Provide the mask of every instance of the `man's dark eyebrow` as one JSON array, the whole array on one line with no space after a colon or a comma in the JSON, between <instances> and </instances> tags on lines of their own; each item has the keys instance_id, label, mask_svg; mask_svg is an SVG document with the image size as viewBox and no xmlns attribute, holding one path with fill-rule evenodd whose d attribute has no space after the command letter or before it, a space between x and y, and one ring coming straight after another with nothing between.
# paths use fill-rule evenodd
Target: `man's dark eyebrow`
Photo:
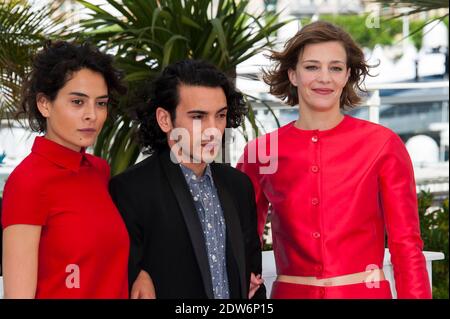
<instances>
[{"instance_id":1,"label":"man's dark eyebrow","mask_svg":"<svg viewBox=\"0 0 450 319\"><path fill-rule=\"evenodd\" d=\"M75 95L81 97L90 97L87 94L79 92L71 92L68 94L73 95ZM103 98L107 98L110 96L106 95L101 96L97 97L97 99Z\"/></svg>"},{"instance_id":2,"label":"man's dark eyebrow","mask_svg":"<svg viewBox=\"0 0 450 319\"><path fill-rule=\"evenodd\" d=\"M189 114L200 114L204 115L208 114L208 112L201 110L193 110L186 112Z\"/></svg>"},{"instance_id":3,"label":"man's dark eyebrow","mask_svg":"<svg viewBox=\"0 0 450 319\"><path fill-rule=\"evenodd\" d=\"M216 112L216 114L222 112L223 112L223 111L228 109L228 106L226 106L222 108Z\"/></svg>"},{"instance_id":4,"label":"man's dark eyebrow","mask_svg":"<svg viewBox=\"0 0 450 319\"><path fill-rule=\"evenodd\" d=\"M193 110L186 112L189 114L196 114L207 115L209 112L201 110ZM222 108L216 112L216 114L222 112L227 109L229 108L226 106Z\"/></svg>"}]
</instances>

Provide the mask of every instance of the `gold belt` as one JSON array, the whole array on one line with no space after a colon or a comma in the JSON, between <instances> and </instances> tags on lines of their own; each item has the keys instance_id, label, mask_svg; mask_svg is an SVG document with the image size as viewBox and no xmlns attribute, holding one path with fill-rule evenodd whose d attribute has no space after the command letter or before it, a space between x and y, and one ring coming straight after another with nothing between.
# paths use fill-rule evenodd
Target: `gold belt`
<instances>
[{"instance_id":1,"label":"gold belt","mask_svg":"<svg viewBox=\"0 0 450 319\"><path fill-rule=\"evenodd\" d=\"M319 279L316 277L292 276L284 275L277 275L277 281L297 284L319 286L325 287L330 286L335 286L348 285L362 283L368 283L381 281L386 279L383 270L379 269L374 270L340 276L328 278Z\"/></svg>"}]
</instances>

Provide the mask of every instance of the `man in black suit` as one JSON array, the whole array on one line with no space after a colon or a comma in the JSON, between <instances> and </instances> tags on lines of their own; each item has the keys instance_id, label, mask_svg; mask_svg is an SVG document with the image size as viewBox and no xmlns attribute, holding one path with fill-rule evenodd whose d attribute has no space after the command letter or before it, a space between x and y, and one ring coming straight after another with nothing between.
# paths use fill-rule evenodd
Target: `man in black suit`
<instances>
[{"instance_id":1,"label":"man in black suit","mask_svg":"<svg viewBox=\"0 0 450 319\"><path fill-rule=\"evenodd\" d=\"M211 65L200 61L186 60L168 66L154 82L149 101L138 113L140 142L151 156L113 178L110 183L110 192L127 226L131 241L129 265L129 280L132 298L204 298L265 298L266 291L261 276L261 245L257 233L256 210L253 187L248 177L230 166L213 162L222 144L222 138L226 128L239 126L246 111L242 96L224 74Z\"/></svg>"}]
</instances>

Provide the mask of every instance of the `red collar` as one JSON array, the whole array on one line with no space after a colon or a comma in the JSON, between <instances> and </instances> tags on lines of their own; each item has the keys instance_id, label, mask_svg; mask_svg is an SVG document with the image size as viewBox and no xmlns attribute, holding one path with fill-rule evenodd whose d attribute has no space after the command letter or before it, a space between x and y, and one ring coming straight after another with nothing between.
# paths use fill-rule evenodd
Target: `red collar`
<instances>
[{"instance_id":1,"label":"red collar","mask_svg":"<svg viewBox=\"0 0 450 319\"><path fill-rule=\"evenodd\" d=\"M83 160L89 162L89 158L85 152L83 147L79 153L70 149L48 139L41 136L36 137L32 148L32 152L40 155L50 161L62 167L78 172Z\"/></svg>"}]
</instances>

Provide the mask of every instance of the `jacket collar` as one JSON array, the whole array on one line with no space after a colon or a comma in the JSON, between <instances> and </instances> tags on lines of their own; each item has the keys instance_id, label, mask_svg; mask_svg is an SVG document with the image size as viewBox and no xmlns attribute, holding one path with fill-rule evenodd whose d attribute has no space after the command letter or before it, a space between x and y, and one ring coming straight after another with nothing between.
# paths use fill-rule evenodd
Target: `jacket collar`
<instances>
[{"instance_id":1,"label":"jacket collar","mask_svg":"<svg viewBox=\"0 0 450 319\"><path fill-rule=\"evenodd\" d=\"M210 269L203 232L193 200L186 181L183 175L183 171L180 165L172 162L170 154L170 148L159 152L159 160L170 184L176 198L185 221L202 277L206 294L208 298L213 298L212 284L210 274ZM227 236L231 243L231 252L237 263L239 274L241 293L242 296L247 296L248 292L247 282L245 272L245 254L244 239L241 233L241 227L236 206L233 199L226 186L223 182L218 170L218 164L213 163L207 166L210 167L210 176L212 177L217 190L226 222Z\"/></svg>"}]
</instances>

